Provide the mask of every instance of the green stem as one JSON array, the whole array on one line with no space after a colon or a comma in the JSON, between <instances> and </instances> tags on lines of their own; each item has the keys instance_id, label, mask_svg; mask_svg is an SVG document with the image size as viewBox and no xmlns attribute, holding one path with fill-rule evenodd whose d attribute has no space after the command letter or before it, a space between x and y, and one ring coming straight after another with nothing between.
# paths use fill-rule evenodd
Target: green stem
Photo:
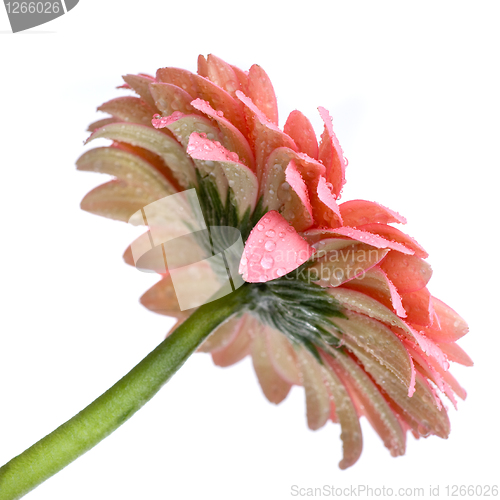
<instances>
[{"instance_id":1,"label":"green stem","mask_svg":"<svg viewBox=\"0 0 500 500\"><path fill-rule=\"evenodd\" d=\"M244 285L230 295L204 305L198 309L154 350L117 383L83 410L61 426L0 468L0 500L11 500L20 498L90 449L114 431L151 399L216 327L243 307L248 295L249 287Z\"/></svg>"}]
</instances>

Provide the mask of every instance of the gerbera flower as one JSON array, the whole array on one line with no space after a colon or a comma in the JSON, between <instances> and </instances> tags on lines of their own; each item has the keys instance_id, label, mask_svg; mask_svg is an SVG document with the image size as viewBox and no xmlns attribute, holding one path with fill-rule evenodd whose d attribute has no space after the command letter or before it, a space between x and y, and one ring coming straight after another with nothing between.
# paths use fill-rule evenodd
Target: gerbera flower
<instances>
[{"instance_id":1,"label":"gerbera flower","mask_svg":"<svg viewBox=\"0 0 500 500\"><path fill-rule=\"evenodd\" d=\"M466 393L448 371L450 360L471 367L472 361L456 342L469 328L454 310L431 295L426 286L432 274L425 251L416 241L392 225L407 222L400 214L375 202L354 199L339 204L347 163L332 127L331 118L325 108L318 108L325 126L318 144L311 122L299 111L292 111L281 131L278 125L278 107L272 84L261 66L253 65L247 73L212 55L198 58L198 75L178 68L160 68L154 77L144 74L124 76L124 88L134 90L137 96L118 97L97 108L111 116L91 125L89 141L100 138L112 140L112 145L87 151L78 161L78 169L108 173L116 178L94 189L81 201L83 210L126 222L148 205L176 193L196 189L206 227L236 227L245 244L239 265L240 274L252 289L251 298L244 312L230 318L208 337L199 350L211 353L215 365L230 366L250 354L262 390L271 403L280 403L295 384L305 388L308 427L315 430L330 420L341 424L344 453L340 468L352 466L360 456L363 441L358 418L365 415L393 456L404 455L407 430L417 438L433 434L446 439L451 428L442 395L456 405L455 396L465 399ZM179 308L171 271L149 264L163 276L140 300L148 309L184 320L193 311ZM178 269L193 259L191 250L174 255ZM204 249L207 237L190 240L193 248ZM133 244L125 253L125 261L134 265Z\"/></svg>"}]
</instances>

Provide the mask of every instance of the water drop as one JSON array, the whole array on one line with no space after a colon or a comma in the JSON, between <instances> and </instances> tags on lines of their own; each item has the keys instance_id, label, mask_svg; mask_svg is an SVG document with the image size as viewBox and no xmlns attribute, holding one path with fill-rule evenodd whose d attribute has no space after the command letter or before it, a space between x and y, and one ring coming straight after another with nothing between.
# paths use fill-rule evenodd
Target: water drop
<instances>
[{"instance_id":1,"label":"water drop","mask_svg":"<svg viewBox=\"0 0 500 500\"><path fill-rule=\"evenodd\" d=\"M260 225L257 225L257 229L260 231L261 231L265 228L264 227L262 224L258 224Z\"/></svg>"},{"instance_id":2,"label":"water drop","mask_svg":"<svg viewBox=\"0 0 500 500\"><path fill-rule=\"evenodd\" d=\"M265 233L266 235L267 236L271 238L275 236L275 231L271 229L269 230Z\"/></svg>"},{"instance_id":3,"label":"water drop","mask_svg":"<svg viewBox=\"0 0 500 500\"><path fill-rule=\"evenodd\" d=\"M264 282L268 280L268 278L266 274L261 275L259 276L259 280L260 282Z\"/></svg>"},{"instance_id":4,"label":"water drop","mask_svg":"<svg viewBox=\"0 0 500 500\"><path fill-rule=\"evenodd\" d=\"M282 268L278 268L276 272L279 277L281 277L285 275L286 273L286 269Z\"/></svg>"},{"instance_id":5,"label":"water drop","mask_svg":"<svg viewBox=\"0 0 500 500\"><path fill-rule=\"evenodd\" d=\"M260 264L265 270L271 269L274 263L274 259L270 256L265 256L261 259Z\"/></svg>"},{"instance_id":6,"label":"water drop","mask_svg":"<svg viewBox=\"0 0 500 500\"><path fill-rule=\"evenodd\" d=\"M272 241L267 241L265 244L265 250L270 252L274 250L276 247L276 243Z\"/></svg>"},{"instance_id":7,"label":"water drop","mask_svg":"<svg viewBox=\"0 0 500 500\"><path fill-rule=\"evenodd\" d=\"M280 239L281 238L284 238L286 234L287 233L285 233L281 231L279 234Z\"/></svg>"}]
</instances>

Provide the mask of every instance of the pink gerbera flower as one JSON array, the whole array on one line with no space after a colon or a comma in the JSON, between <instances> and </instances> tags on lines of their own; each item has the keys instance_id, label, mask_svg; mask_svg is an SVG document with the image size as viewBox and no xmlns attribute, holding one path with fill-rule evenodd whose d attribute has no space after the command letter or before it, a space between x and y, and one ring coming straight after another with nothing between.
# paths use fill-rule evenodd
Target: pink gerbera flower
<instances>
[{"instance_id":1,"label":"pink gerbera flower","mask_svg":"<svg viewBox=\"0 0 500 500\"><path fill-rule=\"evenodd\" d=\"M359 418L365 415L393 456L404 455L407 430L418 438L433 434L446 439L450 431L443 395L456 407L456 396L464 400L466 393L449 372L449 360L471 367L472 361L456 342L468 331L466 323L454 310L430 294L426 286L432 274L425 251L416 241L393 225L407 222L400 214L373 201L353 200L339 203L347 162L333 130L328 111L318 108L324 127L319 143L309 120L299 111L292 111L281 131L278 125L278 108L272 84L261 66L253 65L247 73L212 55L198 58L198 75L178 68L160 68L154 77L142 74L124 76L125 88L132 89L138 96L117 97L98 108L111 116L91 125L90 141L100 138L112 140L112 145L89 150L78 161L78 169L108 173L116 178L94 189L81 201L83 210L126 222L145 206L170 195L193 188L198 192L204 217L211 226L232 226L240 230L245 246L238 269L252 291L252 299L245 311L223 323L200 347L220 366L230 366L250 354L262 390L271 403L280 403L295 384L305 388L308 427L318 429L329 420L341 424L344 453L340 468L352 466L361 454L362 440ZM161 280L142 296L141 302L151 310L183 320L193 311L179 309L170 273L163 271ZM134 264L130 247L125 254L125 261Z\"/></svg>"}]
</instances>

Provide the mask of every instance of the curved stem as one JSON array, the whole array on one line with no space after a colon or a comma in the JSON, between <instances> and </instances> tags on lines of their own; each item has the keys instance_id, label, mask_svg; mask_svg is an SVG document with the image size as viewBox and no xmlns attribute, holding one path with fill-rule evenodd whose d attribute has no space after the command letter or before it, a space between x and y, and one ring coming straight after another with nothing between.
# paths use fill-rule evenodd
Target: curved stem
<instances>
[{"instance_id":1,"label":"curved stem","mask_svg":"<svg viewBox=\"0 0 500 500\"><path fill-rule=\"evenodd\" d=\"M225 320L242 308L248 295L249 287L244 285L231 294L200 307L153 351L112 387L79 413L45 437L0 468L0 500L11 500L20 498L90 449L114 431L152 398L214 329Z\"/></svg>"}]
</instances>

